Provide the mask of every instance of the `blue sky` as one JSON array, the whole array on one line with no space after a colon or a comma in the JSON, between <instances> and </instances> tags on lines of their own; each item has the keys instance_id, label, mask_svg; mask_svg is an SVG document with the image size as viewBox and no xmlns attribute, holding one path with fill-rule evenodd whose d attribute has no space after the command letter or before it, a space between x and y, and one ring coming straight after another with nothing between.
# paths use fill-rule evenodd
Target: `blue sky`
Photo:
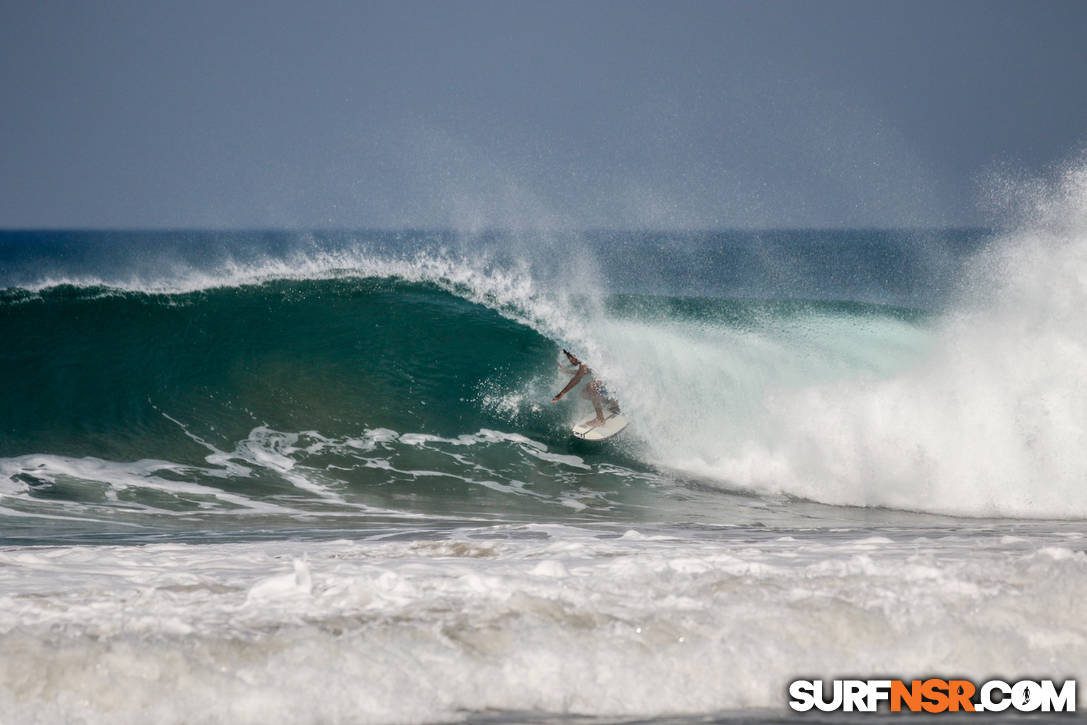
<instances>
[{"instance_id":1,"label":"blue sky","mask_svg":"<svg viewBox=\"0 0 1087 725\"><path fill-rule=\"evenodd\" d=\"M0 227L402 228L654 228L925 226L986 224L978 205L994 172L1041 173L1083 149L1087 133L1087 9L1085 2L892 2L264 2L55 2L5 3L0 39Z\"/></svg>"}]
</instances>

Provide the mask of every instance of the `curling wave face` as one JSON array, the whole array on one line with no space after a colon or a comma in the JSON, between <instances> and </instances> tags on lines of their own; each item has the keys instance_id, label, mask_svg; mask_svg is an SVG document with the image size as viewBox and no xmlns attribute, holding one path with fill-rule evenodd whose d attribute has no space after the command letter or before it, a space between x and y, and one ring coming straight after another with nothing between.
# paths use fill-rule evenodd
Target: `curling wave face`
<instances>
[{"instance_id":1,"label":"curling wave face","mask_svg":"<svg viewBox=\"0 0 1087 725\"><path fill-rule=\"evenodd\" d=\"M7 289L0 293L0 331L7 342L0 364L5 396L0 397L0 506L50 516L58 506L146 507L162 495L174 509L254 511L286 503L314 509L359 506L425 516L450 510L475 515L482 508L469 500L482 490L516 492L528 503L534 486L556 485L530 505L526 515L550 516L555 506L580 511L557 491L573 480L606 491L633 481L684 482L848 506L884 507L967 516L1087 517L1084 471L1084 332L1072 312L1083 302L1084 236L1078 226L1040 225L1039 230L1005 235L973 257L934 255L965 264L962 283L937 301L931 260L916 247L932 239L857 233L858 239L817 232L790 241L791 257L772 265L765 249L783 247L782 238L635 239L624 252L610 238L557 257L570 240L507 247L506 240L482 240L477 250L450 249L445 238L314 239L187 238L141 262L139 235L93 240L67 263L40 250L78 248L74 240L6 239ZM604 378L635 422L621 444L597 451L570 450L566 430L582 412L547 403L561 382L553 363L560 345L574 348ZM879 273L906 299L911 288L926 290L939 310L863 301ZM831 249L866 274L808 287ZM735 297L773 279L822 299L794 300L771 284L762 298ZM393 431L380 463L359 453L379 431ZM731 286L713 289L714 263ZM129 261L109 266L110 251ZM729 265L745 259L745 274Z\"/></svg>"}]
</instances>

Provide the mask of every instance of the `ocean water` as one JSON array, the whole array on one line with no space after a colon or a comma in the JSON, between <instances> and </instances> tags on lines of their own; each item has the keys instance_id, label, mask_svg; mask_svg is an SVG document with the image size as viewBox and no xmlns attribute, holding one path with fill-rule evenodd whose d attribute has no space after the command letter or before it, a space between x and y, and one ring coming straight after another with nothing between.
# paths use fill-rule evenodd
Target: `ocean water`
<instances>
[{"instance_id":1,"label":"ocean water","mask_svg":"<svg viewBox=\"0 0 1087 725\"><path fill-rule=\"evenodd\" d=\"M680 233L228 232L0 232L0 723L276 723L789 721L787 683L795 678L962 676L970 679L1083 678L1087 667L1087 204L1084 177L1073 174L1028 216L1002 230L889 230ZM549 402L566 381L555 365L564 346L588 361L622 403L631 428L605 445L576 444L567 431L591 410L578 396Z\"/></svg>"}]
</instances>

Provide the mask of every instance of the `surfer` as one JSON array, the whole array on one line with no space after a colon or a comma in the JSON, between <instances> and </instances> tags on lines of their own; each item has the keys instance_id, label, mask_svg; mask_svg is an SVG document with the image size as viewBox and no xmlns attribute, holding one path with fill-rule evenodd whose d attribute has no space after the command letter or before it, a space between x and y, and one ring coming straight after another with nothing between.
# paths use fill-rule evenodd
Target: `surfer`
<instances>
[{"instance_id":1,"label":"surfer","mask_svg":"<svg viewBox=\"0 0 1087 725\"><path fill-rule=\"evenodd\" d=\"M594 427L605 424L604 406L606 405L613 413L617 414L621 413L618 401L611 397L603 383L593 378L592 370L564 348L563 352L572 367L567 367L560 362L559 366L561 370L573 376L568 384L553 398L552 402L558 401L584 378L588 377L589 381L582 392L582 397L591 401L597 416L587 424Z\"/></svg>"}]
</instances>

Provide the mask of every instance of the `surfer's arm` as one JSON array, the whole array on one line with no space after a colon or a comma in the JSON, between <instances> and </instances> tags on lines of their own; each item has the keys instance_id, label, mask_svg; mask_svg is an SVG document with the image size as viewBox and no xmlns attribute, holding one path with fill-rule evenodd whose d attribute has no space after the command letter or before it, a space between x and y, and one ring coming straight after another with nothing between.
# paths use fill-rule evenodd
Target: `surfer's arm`
<instances>
[{"instance_id":1,"label":"surfer's arm","mask_svg":"<svg viewBox=\"0 0 1087 725\"><path fill-rule=\"evenodd\" d=\"M575 387L586 374L587 370L584 365L579 367L577 372L570 381L552 400L552 402L556 402L565 394Z\"/></svg>"}]
</instances>

